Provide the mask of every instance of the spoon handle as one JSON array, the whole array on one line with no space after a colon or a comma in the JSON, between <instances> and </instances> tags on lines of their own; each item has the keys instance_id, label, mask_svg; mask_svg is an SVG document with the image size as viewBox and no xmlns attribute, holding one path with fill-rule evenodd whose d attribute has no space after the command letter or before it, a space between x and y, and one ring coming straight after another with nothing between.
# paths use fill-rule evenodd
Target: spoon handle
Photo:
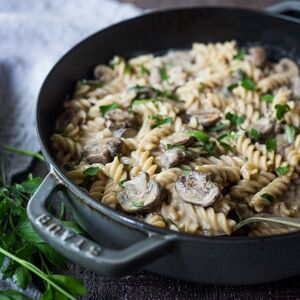
<instances>
[{"instance_id":1,"label":"spoon handle","mask_svg":"<svg viewBox=\"0 0 300 300\"><path fill-rule=\"evenodd\" d=\"M238 230L239 229L243 226L251 223L258 222L269 222L276 223L289 226L300 228L300 218L296 218L282 217L264 214L259 215L255 216L254 216L244 220L235 225L234 230Z\"/></svg>"}]
</instances>

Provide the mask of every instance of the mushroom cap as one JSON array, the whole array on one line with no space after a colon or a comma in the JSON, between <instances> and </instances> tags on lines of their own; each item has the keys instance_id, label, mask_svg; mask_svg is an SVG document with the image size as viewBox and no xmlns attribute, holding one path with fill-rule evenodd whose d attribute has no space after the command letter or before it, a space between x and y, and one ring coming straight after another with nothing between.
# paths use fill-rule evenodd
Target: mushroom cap
<instances>
[{"instance_id":1,"label":"mushroom cap","mask_svg":"<svg viewBox=\"0 0 300 300\"><path fill-rule=\"evenodd\" d=\"M266 61L266 57L267 58L265 49L262 47L252 47L248 49L249 55L249 60L257 67L262 67Z\"/></svg>"},{"instance_id":2,"label":"mushroom cap","mask_svg":"<svg viewBox=\"0 0 300 300\"><path fill-rule=\"evenodd\" d=\"M212 205L221 195L221 191L220 187L217 183L213 182L211 178L212 178L211 174L203 173L195 171L191 171L187 176L182 175L176 180L175 187L177 193L182 200L186 202L205 207Z\"/></svg>"},{"instance_id":3,"label":"mushroom cap","mask_svg":"<svg viewBox=\"0 0 300 300\"><path fill-rule=\"evenodd\" d=\"M180 163L185 161L188 157L188 154L183 150L179 148L174 148L164 152L160 159L160 165L165 168L168 169L176 166Z\"/></svg>"},{"instance_id":4,"label":"mushroom cap","mask_svg":"<svg viewBox=\"0 0 300 300\"><path fill-rule=\"evenodd\" d=\"M115 72L111 67L105 65L99 64L101 65L97 65L94 69L94 76L99 80L106 82L108 82L112 80L116 77L116 73Z\"/></svg>"},{"instance_id":5,"label":"mushroom cap","mask_svg":"<svg viewBox=\"0 0 300 300\"><path fill-rule=\"evenodd\" d=\"M195 115L194 116L203 127L209 127L214 126L217 122L221 120L221 114L218 112L205 112Z\"/></svg>"},{"instance_id":6,"label":"mushroom cap","mask_svg":"<svg viewBox=\"0 0 300 300\"><path fill-rule=\"evenodd\" d=\"M116 137L121 138L121 137L126 138L132 138L136 136L138 132L136 129L129 127L130 128L122 127L124 128L119 128L113 131L113 135Z\"/></svg>"},{"instance_id":7,"label":"mushroom cap","mask_svg":"<svg viewBox=\"0 0 300 300\"><path fill-rule=\"evenodd\" d=\"M134 117L133 114L132 114L127 111L117 108L118 109L113 109L108 111L105 115L105 122L106 126L110 129L116 129L120 128L129 127L132 125Z\"/></svg>"},{"instance_id":8,"label":"mushroom cap","mask_svg":"<svg viewBox=\"0 0 300 300\"><path fill-rule=\"evenodd\" d=\"M175 145L181 145L188 146L194 143L196 139L186 133L182 132L177 132L161 140L161 144L166 147L167 147L168 144Z\"/></svg>"},{"instance_id":9,"label":"mushroom cap","mask_svg":"<svg viewBox=\"0 0 300 300\"><path fill-rule=\"evenodd\" d=\"M117 138L105 138L100 141L100 142L93 144L88 145L88 146L83 149L83 155L85 158L90 164L97 163L105 164L111 161L112 159L116 154L120 148L122 144L121 140Z\"/></svg>"},{"instance_id":10,"label":"mushroom cap","mask_svg":"<svg viewBox=\"0 0 300 300\"><path fill-rule=\"evenodd\" d=\"M161 194L161 188L159 184L156 180L149 180L149 175L146 173L141 173L140 175L136 176L132 179L124 183L125 190L118 194L118 200L121 207L123 211L130 213L135 213L148 212L159 203Z\"/></svg>"}]
</instances>

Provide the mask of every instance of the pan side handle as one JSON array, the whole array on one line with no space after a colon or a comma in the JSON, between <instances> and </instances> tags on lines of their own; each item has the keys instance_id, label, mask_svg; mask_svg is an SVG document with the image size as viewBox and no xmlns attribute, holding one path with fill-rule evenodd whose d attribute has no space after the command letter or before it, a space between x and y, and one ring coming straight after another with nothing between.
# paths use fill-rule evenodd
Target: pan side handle
<instances>
[{"instance_id":1,"label":"pan side handle","mask_svg":"<svg viewBox=\"0 0 300 300\"><path fill-rule=\"evenodd\" d=\"M280 14L288 16L291 19L299 22L300 20L300 2L298 1L282 1L284 2L280 2L273 5L265 8L266 11L272 13L276 14Z\"/></svg>"}]
</instances>

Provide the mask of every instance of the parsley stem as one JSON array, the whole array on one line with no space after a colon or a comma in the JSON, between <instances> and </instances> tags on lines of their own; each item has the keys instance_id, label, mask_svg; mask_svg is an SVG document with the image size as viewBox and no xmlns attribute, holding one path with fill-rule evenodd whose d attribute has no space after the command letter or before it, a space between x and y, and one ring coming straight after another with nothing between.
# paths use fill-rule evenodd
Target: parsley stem
<instances>
[{"instance_id":1,"label":"parsley stem","mask_svg":"<svg viewBox=\"0 0 300 300\"><path fill-rule=\"evenodd\" d=\"M39 153L22 149L18 149L11 146L6 145L2 145L2 148L9 152L15 153L27 156L29 156L33 157L42 161L44 161L44 157Z\"/></svg>"},{"instance_id":2,"label":"parsley stem","mask_svg":"<svg viewBox=\"0 0 300 300\"><path fill-rule=\"evenodd\" d=\"M13 260L22 266L26 268L35 274L46 282L67 298L67 299L76 300L76 298L74 297L68 292L62 288L49 278L48 277L47 275L38 268L29 262L25 261L26 260L21 259L7 251L1 247L0 248L0 253L1 253L6 256Z\"/></svg>"}]
</instances>

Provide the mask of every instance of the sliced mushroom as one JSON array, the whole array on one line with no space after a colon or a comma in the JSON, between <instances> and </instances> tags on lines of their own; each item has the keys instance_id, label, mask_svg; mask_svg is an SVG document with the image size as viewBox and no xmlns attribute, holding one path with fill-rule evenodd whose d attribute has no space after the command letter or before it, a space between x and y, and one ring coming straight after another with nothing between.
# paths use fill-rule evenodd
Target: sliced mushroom
<instances>
[{"instance_id":1,"label":"sliced mushroom","mask_svg":"<svg viewBox=\"0 0 300 300\"><path fill-rule=\"evenodd\" d=\"M108 82L112 80L116 77L116 74L114 70L108 66L104 65L97 65L94 70L94 74L95 78L96 78L101 81Z\"/></svg>"},{"instance_id":2,"label":"sliced mushroom","mask_svg":"<svg viewBox=\"0 0 300 300\"><path fill-rule=\"evenodd\" d=\"M217 183L213 182L211 174L208 174L195 171L191 171L187 176L182 175L177 179L175 184L175 188L179 196L183 201L204 207L212 205L221 195L221 191L220 187Z\"/></svg>"},{"instance_id":3,"label":"sliced mushroom","mask_svg":"<svg viewBox=\"0 0 300 300\"><path fill-rule=\"evenodd\" d=\"M83 157L87 160L89 164L98 163L105 164L111 161L120 149L122 142L120 139L114 138L108 138L101 140L101 142L96 144L89 145L85 148L84 149L83 153Z\"/></svg>"},{"instance_id":4,"label":"sliced mushroom","mask_svg":"<svg viewBox=\"0 0 300 300\"><path fill-rule=\"evenodd\" d=\"M118 109L113 109L108 111L105 115L105 123L108 128L112 130L115 130L121 128L129 127L132 125L134 117L133 114L130 113L121 109L117 108Z\"/></svg>"},{"instance_id":5,"label":"sliced mushroom","mask_svg":"<svg viewBox=\"0 0 300 300\"><path fill-rule=\"evenodd\" d=\"M285 134L277 134L276 136L277 152L284 157L285 156L285 152L286 150L289 146L290 145L287 139Z\"/></svg>"},{"instance_id":6,"label":"sliced mushroom","mask_svg":"<svg viewBox=\"0 0 300 300\"><path fill-rule=\"evenodd\" d=\"M292 80L292 87L293 95L298 98L300 98L300 76L295 76L297 77L293 77Z\"/></svg>"},{"instance_id":7,"label":"sliced mushroom","mask_svg":"<svg viewBox=\"0 0 300 300\"><path fill-rule=\"evenodd\" d=\"M261 118L253 124L253 128L257 130L260 134L261 139L262 138L266 138L274 129L275 122L269 118L265 117L264 117L262 118Z\"/></svg>"},{"instance_id":8,"label":"sliced mushroom","mask_svg":"<svg viewBox=\"0 0 300 300\"><path fill-rule=\"evenodd\" d=\"M118 129L113 131L113 135L116 137L121 138L121 137L126 138L131 138L136 136L138 132L136 129L132 128L126 128L122 127L124 128L118 128Z\"/></svg>"},{"instance_id":9,"label":"sliced mushroom","mask_svg":"<svg viewBox=\"0 0 300 300\"><path fill-rule=\"evenodd\" d=\"M219 121L221 120L221 114L218 112L205 112L203 113L202 113L194 115L194 116L201 125L206 128L213 126Z\"/></svg>"},{"instance_id":10,"label":"sliced mushroom","mask_svg":"<svg viewBox=\"0 0 300 300\"><path fill-rule=\"evenodd\" d=\"M298 76L299 74L299 69L296 63L292 60L287 58L284 58L279 61L279 62L275 67L276 72L281 73L281 72L285 72L289 73L290 76Z\"/></svg>"},{"instance_id":11,"label":"sliced mushroom","mask_svg":"<svg viewBox=\"0 0 300 300\"><path fill-rule=\"evenodd\" d=\"M171 168L176 166L180 163L184 162L188 158L188 154L183 150L179 148L174 148L170 150L168 150L161 156L160 161L160 165L166 169Z\"/></svg>"},{"instance_id":12,"label":"sliced mushroom","mask_svg":"<svg viewBox=\"0 0 300 300\"><path fill-rule=\"evenodd\" d=\"M84 121L81 114L79 114L80 109L76 107L72 106L70 107L68 107L59 118L56 123L55 130L58 132L62 132L69 123L72 123L76 125L80 125Z\"/></svg>"},{"instance_id":13,"label":"sliced mushroom","mask_svg":"<svg viewBox=\"0 0 300 300\"><path fill-rule=\"evenodd\" d=\"M191 136L186 133L182 132L177 132L161 140L161 144L166 147L167 147L168 144L175 145L181 145L188 146L194 143L195 142L195 138Z\"/></svg>"},{"instance_id":14,"label":"sliced mushroom","mask_svg":"<svg viewBox=\"0 0 300 300\"><path fill-rule=\"evenodd\" d=\"M266 61L266 52L264 48L260 47L250 47L248 53L249 51L249 60L257 67L262 67Z\"/></svg>"},{"instance_id":15,"label":"sliced mushroom","mask_svg":"<svg viewBox=\"0 0 300 300\"><path fill-rule=\"evenodd\" d=\"M118 200L120 205L123 210L129 213L136 213L147 212L154 208L160 201L161 192L161 188L159 184L156 180L149 180L149 175L146 173L141 173L141 174L128 181L124 183L125 190L118 194Z\"/></svg>"}]
</instances>

